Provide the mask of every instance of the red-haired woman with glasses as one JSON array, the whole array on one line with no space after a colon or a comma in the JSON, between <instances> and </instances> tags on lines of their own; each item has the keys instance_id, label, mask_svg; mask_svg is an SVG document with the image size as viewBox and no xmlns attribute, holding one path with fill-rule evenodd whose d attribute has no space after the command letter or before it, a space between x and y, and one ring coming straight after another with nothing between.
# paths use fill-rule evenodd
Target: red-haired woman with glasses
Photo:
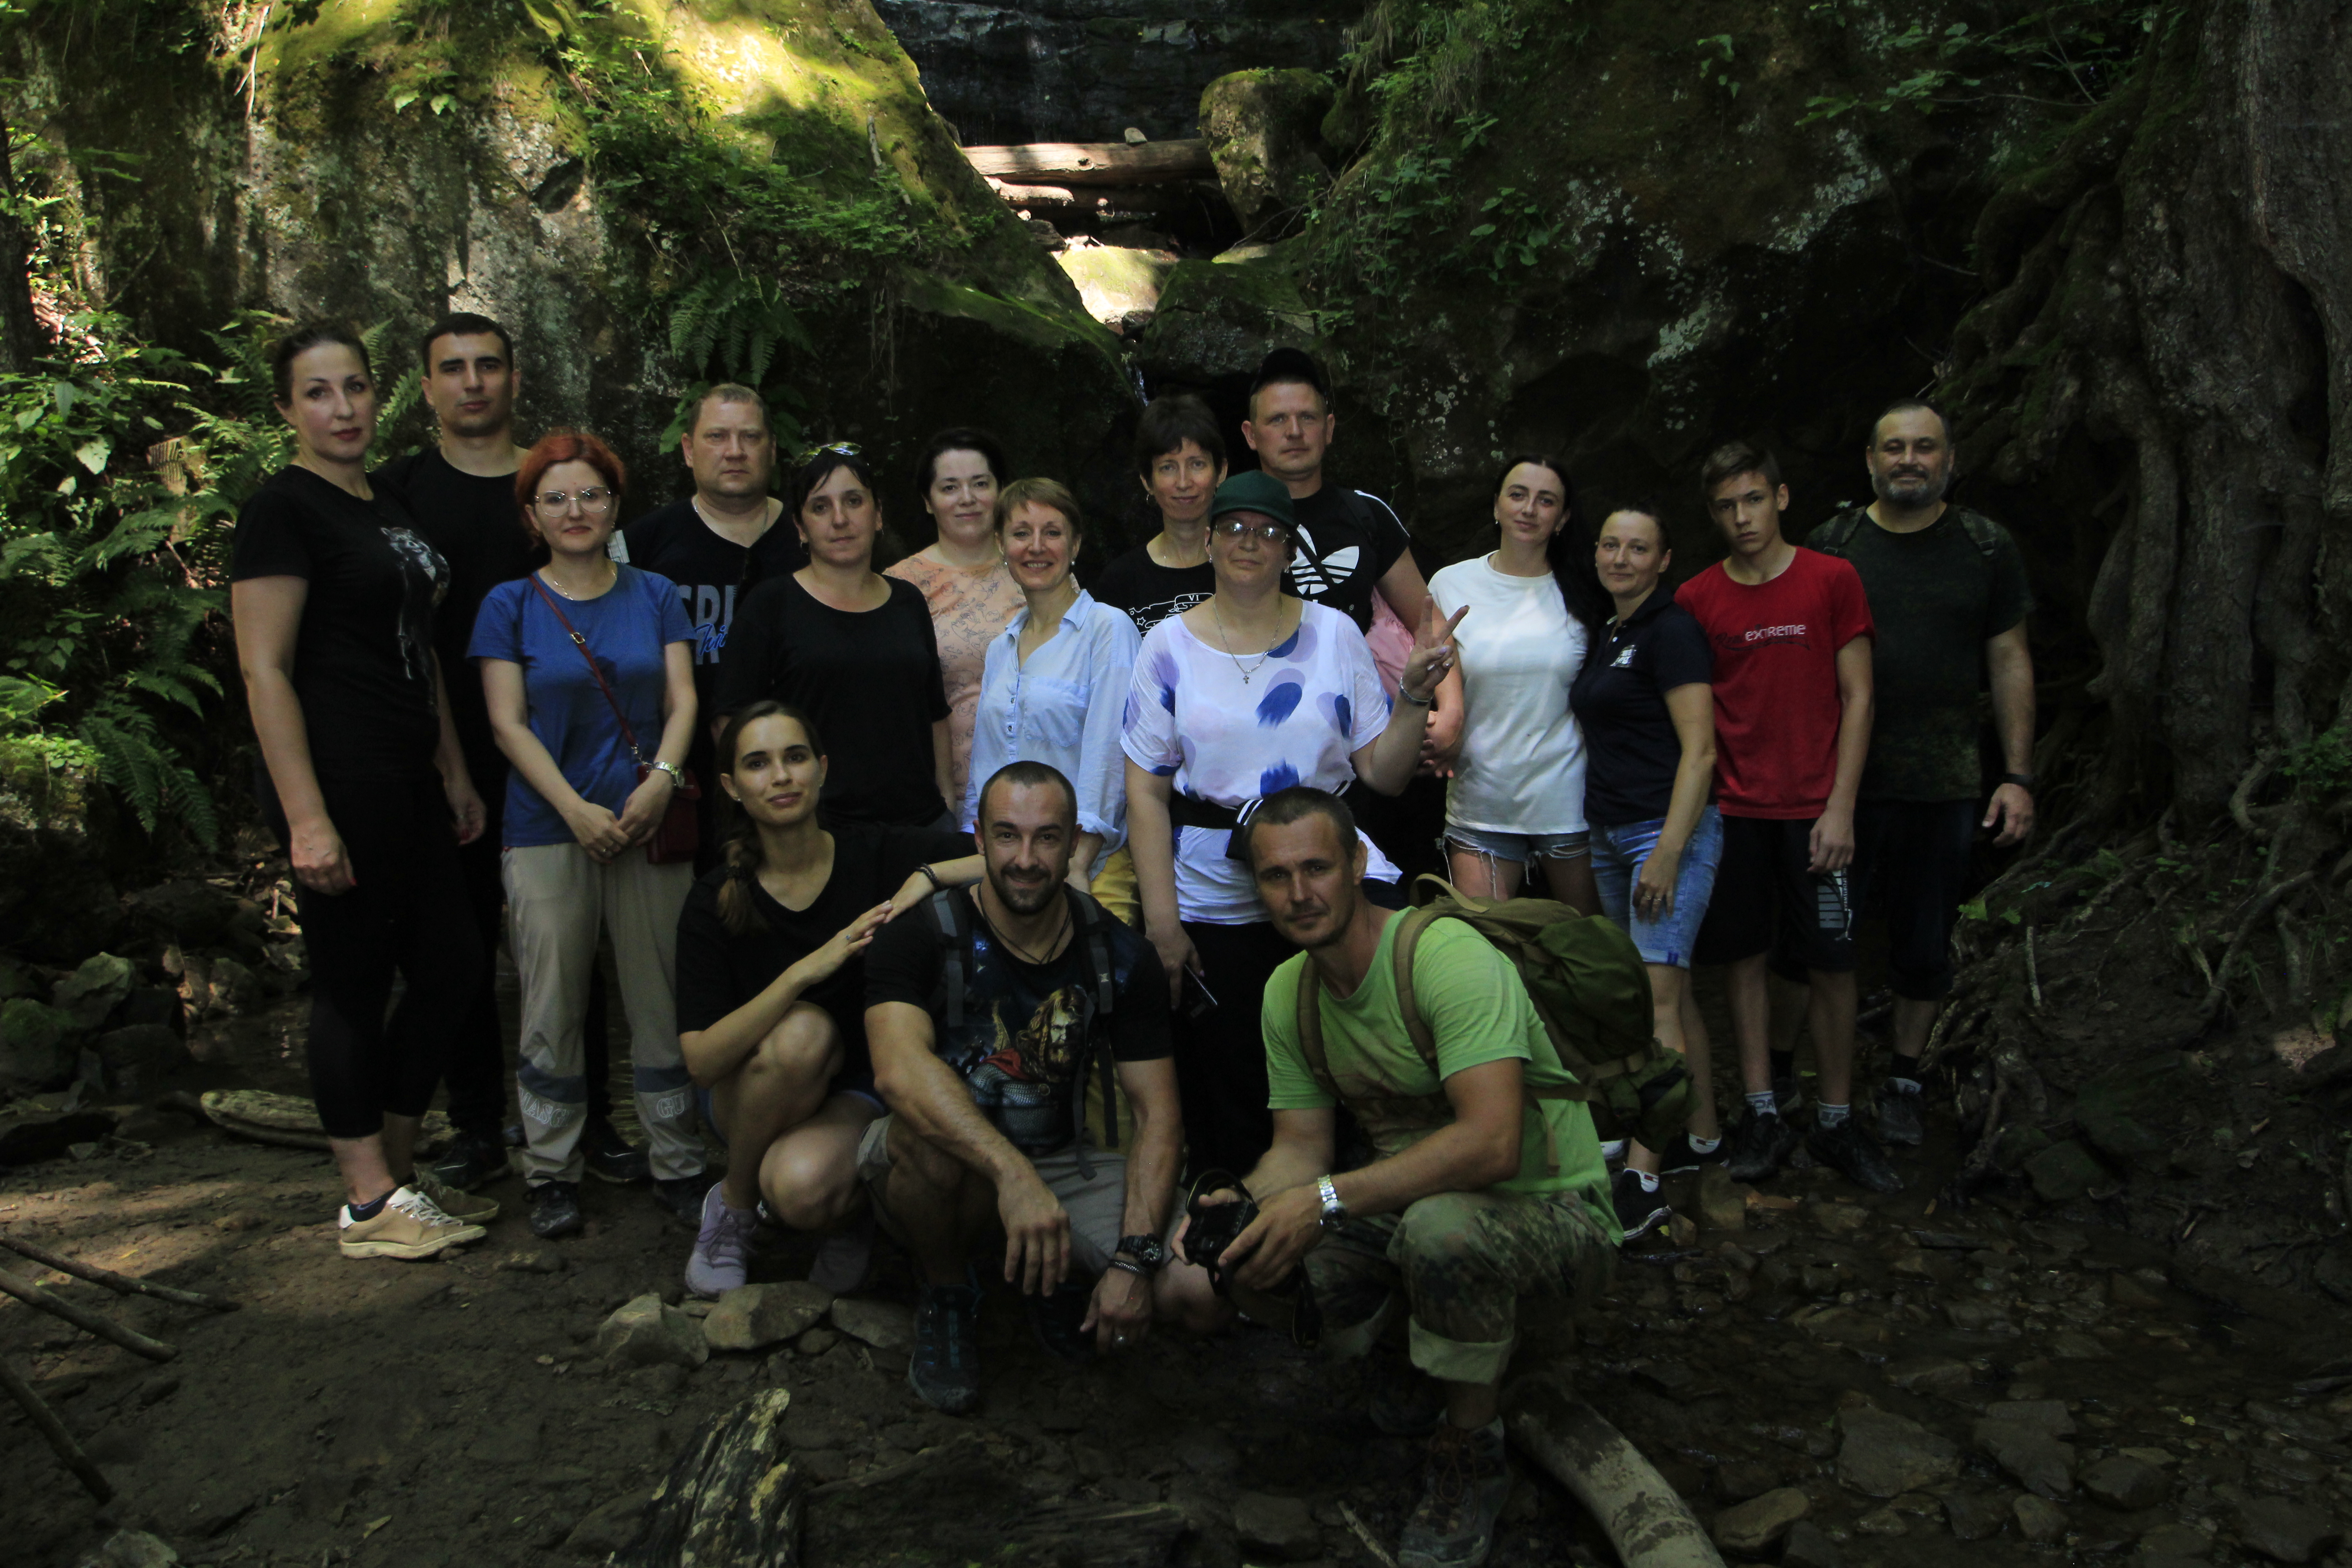
<instances>
[{"instance_id":1,"label":"red-haired woman with glasses","mask_svg":"<svg viewBox=\"0 0 2352 1568\"><path fill-rule=\"evenodd\" d=\"M637 1109L648 1138L656 1194L667 1207L695 1214L706 1182L688 1078L680 1057L674 1004L677 923L694 876L691 861L655 865L645 848L668 811L694 728L693 631L671 581L613 561L607 552L626 477L620 460L594 436L556 432L532 447L515 478L521 524L547 546L551 559L538 573L495 587L484 601L467 652L479 664L495 740L510 763L502 861L514 954L523 990L519 1083L534 1233L547 1238L577 1230L585 1102L582 1026L602 930L611 934L629 1026Z\"/></svg>"}]
</instances>

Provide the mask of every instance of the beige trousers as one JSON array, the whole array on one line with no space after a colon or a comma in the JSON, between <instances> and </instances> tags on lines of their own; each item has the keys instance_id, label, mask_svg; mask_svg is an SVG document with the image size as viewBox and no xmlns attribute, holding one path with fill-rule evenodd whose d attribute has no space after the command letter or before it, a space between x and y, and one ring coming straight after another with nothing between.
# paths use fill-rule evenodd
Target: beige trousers
<instances>
[{"instance_id":1,"label":"beige trousers","mask_svg":"<svg viewBox=\"0 0 2352 1568\"><path fill-rule=\"evenodd\" d=\"M683 1064L675 1014L676 938L678 918L695 876L691 864L650 865L638 848L600 866L577 844L508 847L502 857L511 944L522 987L518 1093L526 1131L525 1171L528 1182L580 1181L584 1163L577 1146L584 1123L587 1094L582 1030L601 931L610 931L629 1032L635 1105L647 1136L653 1175L667 1180L698 1173L705 1166L690 1079Z\"/></svg>"}]
</instances>

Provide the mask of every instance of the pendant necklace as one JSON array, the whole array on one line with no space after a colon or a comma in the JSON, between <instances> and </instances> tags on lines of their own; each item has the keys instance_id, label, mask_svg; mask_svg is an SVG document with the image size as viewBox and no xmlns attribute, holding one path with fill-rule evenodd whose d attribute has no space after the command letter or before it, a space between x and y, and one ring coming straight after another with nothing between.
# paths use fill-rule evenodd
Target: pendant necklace
<instances>
[{"instance_id":1,"label":"pendant necklace","mask_svg":"<svg viewBox=\"0 0 2352 1568\"><path fill-rule=\"evenodd\" d=\"M1209 604L1220 634L1221 644L1236 668L1241 674L1245 686L1250 685L1253 675L1271 658L1271 647L1261 653L1255 664L1245 667L1233 652L1216 600L1213 595Z\"/></svg>"},{"instance_id":2,"label":"pendant necklace","mask_svg":"<svg viewBox=\"0 0 2352 1568\"><path fill-rule=\"evenodd\" d=\"M1043 967L1051 962L1050 956L1042 959L1034 956L1026 949L1013 940L991 922L991 929L1001 942L1023 962L1034 967ZM1068 902L1066 899L1063 902L1063 921L1045 946L1049 955L1066 932L1070 918Z\"/></svg>"}]
</instances>

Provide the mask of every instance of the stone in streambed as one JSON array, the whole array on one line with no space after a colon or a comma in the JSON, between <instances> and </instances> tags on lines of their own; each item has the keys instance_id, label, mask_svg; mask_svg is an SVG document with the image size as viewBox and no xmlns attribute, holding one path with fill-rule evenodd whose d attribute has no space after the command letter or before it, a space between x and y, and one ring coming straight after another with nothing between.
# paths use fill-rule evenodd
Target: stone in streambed
<instances>
[{"instance_id":1,"label":"stone in streambed","mask_svg":"<svg viewBox=\"0 0 2352 1568\"><path fill-rule=\"evenodd\" d=\"M831 1321L836 1330L877 1350L910 1353L914 1342L914 1314L912 1309L901 1304L866 1300L844 1298L833 1302Z\"/></svg>"},{"instance_id":2,"label":"stone in streambed","mask_svg":"<svg viewBox=\"0 0 2352 1568\"><path fill-rule=\"evenodd\" d=\"M1726 1552L1747 1556L1760 1556L1810 1512L1810 1499L1799 1489L1783 1487L1723 1510L1716 1516L1711 1533L1715 1543Z\"/></svg>"},{"instance_id":3,"label":"stone in streambed","mask_svg":"<svg viewBox=\"0 0 2352 1568\"><path fill-rule=\"evenodd\" d=\"M725 1292L703 1321L703 1333L711 1349L725 1351L756 1350L796 1337L823 1319L834 1300L828 1292L805 1281L750 1284Z\"/></svg>"},{"instance_id":4,"label":"stone in streambed","mask_svg":"<svg viewBox=\"0 0 2352 1568\"><path fill-rule=\"evenodd\" d=\"M1314 1518L1311 1505L1304 1500L1244 1492L1235 1499L1233 1516L1234 1528L1243 1546L1290 1561L1303 1561L1321 1555L1321 1531Z\"/></svg>"},{"instance_id":5,"label":"stone in streambed","mask_svg":"<svg viewBox=\"0 0 2352 1568\"><path fill-rule=\"evenodd\" d=\"M2160 1471L2151 1465L2116 1454L2099 1460L2084 1470L2079 1479L2085 1491L2095 1500L2129 1513L2154 1507L2164 1500L2168 1487Z\"/></svg>"},{"instance_id":6,"label":"stone in streambed","mask_svg":"<svg viewBox=\"0 0 2352 1568\"><path fill-rule=\"evenodd\" d=\"M1734 1232L1744 1230L1748 1197L1753 1190L1732 1182L1720 1163L1706 1164L1701 1171L1698 1192L1699 1219L1707 1229Z\"/></svg>"},{"instance_id":7,"label":"stone in streambed","mask_svg":"<svg viewBox=\"0 0 2352 1568\"><path fill-rule=\"evenodd\" d=\"M2264 1497L2244 1504L2240 1510L2240 1533L2244 1544L2251 1550L2282 1563L2310 1563L2342 1535L2342 1530L2326 1510L2281 1497Z\"/></svg>"},{"instance_id":8,"label":"stone in streambed","mask_svg":"<svg viewBox=\"0 0 2352 1568\"><path fill-rule=\"evenodd\" d=\"M682 1311L666 1305L658 1295L649 1293L632 1300L612 1314L599 1329L595 1342L596 1353L614 1364L624 1366L677 1365L692 1371L708 1360L709 1349L700 1323Z\"/></svg>"},{"instance_id":9,"label":"stone in streambed","mask_svg":"<svg viewBox=\"0 0 2352 1568\"><path fill-rule=\"evenodd\" d=\"M2017 1497L2012 1506L2012 1513L2021 1533L2029 1542L2046 1543L2054 1541L2063 1534L2067 1522L2066 1515L2056 1504L2040 1496L2030 1493Z\"/></svg>"},{"instance_id":10,"label":"stone in streambed","mask_svg":"<svg viewBox=\"0 0 2352 1568\"><path fill-rule=\"evenodd\" d=\"M1782 1568L1845 1568L1845 1561L1841 1551L1824 1531L1808 1521L1800 1521L1788 1532L1780 1560Z\"/></svg>"},{"instance_id":11,"label":"stone in streambed","mask_svg":"<svg viewBox=\"0 0 2352 1568\"><path fill-rule=\"evenodd\" d=\"M93 1551L79 1560L76 1568L172 1568L182 1561L175 1550L160 1538L148 1532L126 1530L118 1531Z\"/></svg>"},{"instance_id":12,"label":"stone in streambed","mask_svg":"<svg viewBox=\"0 0 2352 1568\"><path fill-rule=\"evenodd\" d=\"M2009 1494L1998 1492L1956 1491L1942 1500L1947 1524L1955 1539L1965 1542L1996 1536L2012 1517L2012 1499Z\"/></svg>"},{"instance_id":13,"label":"stone in streambed","mask_svg":"<svg viewBox=\"0 0 2352 1568\"><path fill-rule=\"evenodd\" d=\"M2061 1203L2078 1198L2112 1179L2107 1168L2079 1142L2068 1140L2054 1143L2026 1160L2022 1166L2038 1196L2047 1203Z\"/></svg>"},{"instance_id":14,"label":"stone in streambed","mask_svg":"<svg viewBox=\"0 0 2352 1568\"><path fill-rule=\"evenodd\" d=\"M1837 1462L1840 1481L1864 1495L1885 1499L1954 1479L1960 1469L1960 1452L1954 1443L1906 1418L1865 1405L1843 1411L1839 1417L1843 1437Z\"/></svg>"}]
</instances>

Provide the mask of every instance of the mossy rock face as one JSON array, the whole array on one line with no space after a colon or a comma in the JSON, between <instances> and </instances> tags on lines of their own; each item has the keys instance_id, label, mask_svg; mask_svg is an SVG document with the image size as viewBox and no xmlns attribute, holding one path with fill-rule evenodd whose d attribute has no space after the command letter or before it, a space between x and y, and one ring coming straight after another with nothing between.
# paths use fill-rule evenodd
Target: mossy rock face
<instances>
[{"instance_id":1,"label":"mossy rock face","mask_svg":"<svg viewBox=\"0 0 2352 1568\"><path fill-rule=\"evenodd\" d=\"M819 437L854 426L904 431L999 418L953 379L875 376L868 366L913 358L913 347L873 336L922 320L904 308L907 277L922 275L1021 309L990 317L982 358L1086 392L1108 411L1134 401L1113 342L1087 318L1076 288L1011 220L925 101L912 65L866 0L632 0L584 17L562 0L476 9L422 0L328 0L303 25L268 29L246 79L195 48L161 52L133 29L99 29L47 13L17 33L18 118L64 151L48 173L94 224L91 284L100 298L169 344L206 357L205 332L247 306L394 325L398 374L413 364L413 333L446 310L478 310L516 331L525 437L561 423L597 429L645 476L636 500L651 505L683 483L683 468L656 441L683 387L703 373L668 353L669 311L696 280L735 274L781 286L819 347L784 370ZM645 172L669 166L756 188L729 223ZM85 147L132 153L142 178L107 178L73 161ZM673 113L614 129L631 92L657 91ZM1083 466L1083 453L1047 437L1035 461L1055 473Z\"/></svg>"},{"instance_id":2,"label":"mossy rock face","mask_svg":"<svg viewBox=\"0 0 2352 1568\"><path fill-rule=\"evenodd\" d=\"M1232 73L1211 83L1202 95L1199 118L1224 194L1245 233L1261 236L1297 218L1330 184L1331 174L1321 152L1319 126L1333 101L1333 88L1325 78L1305 69L1259 69Z\"/></svg>"},{"instance_id":3,"label":"mossy rock face","mask_svg":"<svg viewBox=\"0 0 2352 1568\"><path fill-rule=\"evenodd\" d=\"M1246 258L1180 262L1164 279L1157 310L1139 343L1139 357L1158 375L1174 383L1197 385L1247 375L1269 350L1278 346L1299 347L1318 353L1327 352L1301 289L1291 247L1252 247Z\"/></svg>"}]
</instances>

